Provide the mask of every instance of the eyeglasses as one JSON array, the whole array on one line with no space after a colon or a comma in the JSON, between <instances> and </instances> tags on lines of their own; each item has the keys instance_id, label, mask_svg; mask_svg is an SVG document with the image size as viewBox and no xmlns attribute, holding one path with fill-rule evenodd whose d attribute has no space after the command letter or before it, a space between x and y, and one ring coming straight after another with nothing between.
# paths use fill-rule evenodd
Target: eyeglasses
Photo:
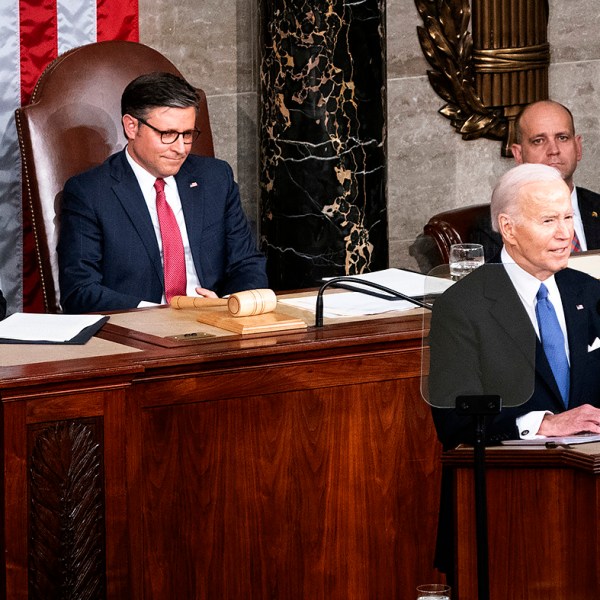
<instances>
[{"instance_id":1,"label":"eyeglasses","mask_svg":"<svg viewBox=\"0 0 600 600\"><path fill-rule=\"evenodd\" d=\"M199 129L194 129L181 132L175 131L163 131L156 128L140 117L136 117L138 121L142 123L154 131L160 134L161 142L166 145L175 143L181 135L184 144L189 145L196 141L200 134Z\"/></svg>"}]
</instances>

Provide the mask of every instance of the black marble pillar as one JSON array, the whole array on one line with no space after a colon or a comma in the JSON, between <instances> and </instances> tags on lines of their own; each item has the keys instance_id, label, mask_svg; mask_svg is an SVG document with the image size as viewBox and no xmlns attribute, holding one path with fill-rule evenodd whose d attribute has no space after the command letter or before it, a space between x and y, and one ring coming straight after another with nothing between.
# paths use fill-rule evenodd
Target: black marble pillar
<instances>
[{"instance_id":1,"label":"black marble pillar","mask_svg":"<svg viewBox=\"0 0 600 600\"><path fill-rule=\"evenodd\" d=\"M350 275L386 268L388 264L388 245L386 187L385 5L385 0L260 0L261 20L261 93L260 128L261 246L267 256L270 286L279 290L315 286L323 276Z\"/></svg>"}]
</instances>

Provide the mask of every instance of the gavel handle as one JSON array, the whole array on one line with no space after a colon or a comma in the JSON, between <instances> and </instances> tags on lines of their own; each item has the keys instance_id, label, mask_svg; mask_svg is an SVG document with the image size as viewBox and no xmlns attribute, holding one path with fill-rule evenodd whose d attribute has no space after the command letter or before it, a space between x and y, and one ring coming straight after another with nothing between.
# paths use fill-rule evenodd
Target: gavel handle
<instances>
[{"instance_id":1,"label":"gavel handle","mask_svg":"<svg viewBox=\"0 0 600 600\"><path fill-rule=\"evenodd\" d=\"M226 298L193 297L185 296L172 296L170 303L170 307L177 309L198 308L202 308L218 306L226 306L228 301Z\"/></svg>"}]
</instances>

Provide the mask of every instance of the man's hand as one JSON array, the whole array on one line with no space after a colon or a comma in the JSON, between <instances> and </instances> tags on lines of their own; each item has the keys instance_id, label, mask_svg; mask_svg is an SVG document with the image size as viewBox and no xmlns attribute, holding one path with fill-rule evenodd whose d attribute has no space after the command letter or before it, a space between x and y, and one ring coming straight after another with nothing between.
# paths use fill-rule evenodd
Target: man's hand
<instances>
[{"instance_id":1,"label":"man's hand","mask_svg":"<svg viewBox=\"0 0 600 600\"><path fill-rule=\"evenodd\" d=\"M546 415L543 420L538 431L538 435L551 436L561 436L572 435L583 432L600 433L600 409L587 404L557 414L551 415Z\"/></svg>"},{"instance_id":2,"label":"man's hand","mask_svg":"<svg viewBox=\"0 0 600 600\"><path fill-rule=\"evenodd\" d=\"M210 298L218 298L217 294L211 290L206 289L201 287L196 287L195 290L198 295L203 297Z\"/></svg>"}]
</instances>

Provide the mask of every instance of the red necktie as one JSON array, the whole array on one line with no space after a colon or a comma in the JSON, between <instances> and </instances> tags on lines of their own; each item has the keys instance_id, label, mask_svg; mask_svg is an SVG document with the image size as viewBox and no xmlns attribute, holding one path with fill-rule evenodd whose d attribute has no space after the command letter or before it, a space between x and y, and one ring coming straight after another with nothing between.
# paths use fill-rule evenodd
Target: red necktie
<instances>
[{"instance_id":1,"label":"red necktie","mask_svg":"<svg viewBox=\"0 0 600 600\"><path fill-rule=\"evenodd\" d=\"M581 245L576 233L574 230L573 238L571 244L571 252L581 252L582 250Z\"/></svg>"},{"instance_id":2,"label":"red necktie","mask_svg":"<svg viewBox=\"0 0 600 600\"><path fill-rule=\"evenodd\" d=\"M166 200L164 189L165 183L164 179L158 178L154 185L156 192L156 204L162 242L165 296L168 303L174 295L186 295L186 270L183 244L180 230L172 210Z\"/></svg>"}]
</instances>

